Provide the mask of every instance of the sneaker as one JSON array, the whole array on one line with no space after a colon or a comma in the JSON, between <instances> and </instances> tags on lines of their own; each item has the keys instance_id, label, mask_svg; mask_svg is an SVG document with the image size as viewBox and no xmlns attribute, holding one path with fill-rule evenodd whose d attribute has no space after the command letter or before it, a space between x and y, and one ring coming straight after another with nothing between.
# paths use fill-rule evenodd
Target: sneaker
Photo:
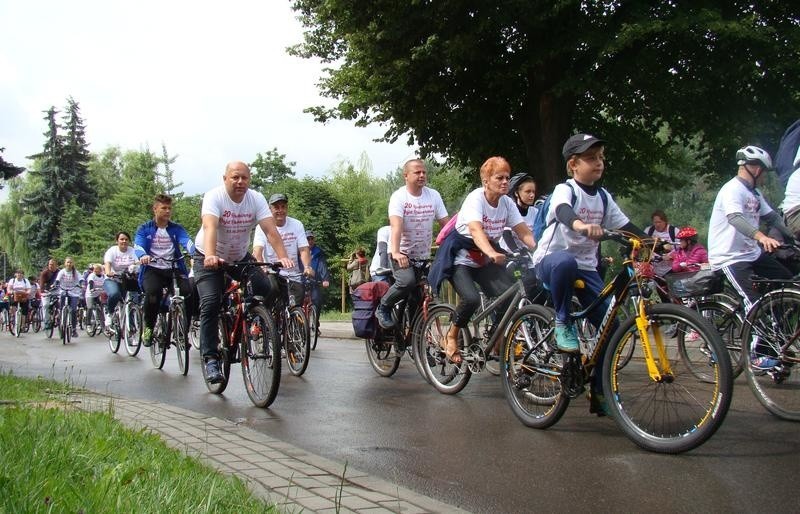
<instances>
[{"instance_id":1,"label":"sneaker","mask_svg":"<svg viewBox=\"0 0 800 514\"><path fill-rule=\"evenodd\" d=\"M563 352L574 353L579 352L580 348L579 342L574 324L566 325L556 324L555 331L556 342L559 350Z\"/></svg>"},{"instance_id":2,"label":"sneaker","mask_svg":"<svg viewBox=\"0 0 800 514\"><path fill-rule=\"evenodd\" d=\"M688 342L696 341L700 339L699 333L695 330L691 330L685 337L685 341L690 341Z\"/></svg>"},{"instance_id":3,"label":"sneaker","mask_svg":"<svg viewBox=\"0 0 800 514\"><path fill-rule=\"evenodd\" d=\"M769 370L779 365L781 363L777 358L768 356L763 356L751 359L751 365L753 369L760 370Z\"/></svg>"},{"instance_id":4,"label":"sneaker","mask_svg":"<svg viewBox=\"0 0 800 514\"><path fill-rule=\"evenodd\" d=\"M153 339L153 332L151 328L147 327L142 331L143 344L145 347L149 347L152 345Z\"/></svg>"},{"instance_id":5,"label":"sneaker","mask_svg":"<svg viewBox=\"0 0 800 514\"><path fill-rule=\"evenodd\" d=\"M71 332L71 337L73 338L77 338L78 336L78 330L73 328Z\"/></svg>"},{"instance_id":6,"label":"sneaker","mask_svg":"<svg viewBox=\"0 0 800 514\"><path fill-rule=\"evenodd\" d=\"M380 304L376 310L376 316L378 320L379 325L384 329L389 329L393 328L395 324L391 314L391 310Z\"/></svg>"},{"instance_id":7,"label":"sneaker","mask_svg":"<svg viewBox=\"0 0 800 514\"><path fill-rule=\"evenodd\" d=\"M106 329L109 330L111 329L111 317L110 315L106 315L104 318L104 324Z\"/></svg>"},{"instance_id":8,"label":"sneaker","mask_svg":"<svg viewBox=\"0 0 800 514\"><path fill-rule=\"evenodd\" d=\"M590 389L589 395L588 393L590 403L589 410L590 413L595 414L599 417L604 417L609 415L609 410L607 402L603 394Z\"/></svg>"},{"instance_id":9,"label":"sneaker","mask_svg":"<svg viewBox=\"0 0 800 514\"><path fill-rule=\"evenodd\" d=\"M404 344L400 343L394 343L394 348L396 355L402 356L405 352L406 351L406 347Z\"/></svg>"},{"instance_id":10,"label":"sneaker","mask_svg":"<svg viewBox=\"0 0 800 514\"><path fill-rule=\"evenodd\" d=\"M223 382L224 377L220 370L219 361L216 359L210 359L205 363L206 369L206 376L209 383L213 384L217 384Z\"/></svg>"},{"instance_id":11,"label":"sneaker","mask_svg":"<svg viewBox=\"0 0 800 514\"><path fill-rule=\"evenodd\" d=\"M52 325L51 322L47 321L44 324L44 330L50 330Z\"/></svg>"}]
</instances>

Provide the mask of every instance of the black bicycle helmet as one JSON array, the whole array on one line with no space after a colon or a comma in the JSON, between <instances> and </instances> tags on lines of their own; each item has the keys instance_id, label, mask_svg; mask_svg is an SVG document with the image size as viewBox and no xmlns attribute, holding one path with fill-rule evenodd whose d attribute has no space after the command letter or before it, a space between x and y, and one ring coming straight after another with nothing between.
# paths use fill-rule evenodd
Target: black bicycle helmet
<instances>
[{"instance_id":1,"label":"black bicycle helmet","mask_svg":"<svg viewBox=\"0 0 800 514\"><path fill-rule=\"evenodd\" d=\"M521 184L527 181L534 181L533 177L528 174L523 172L524 173L518 173L512 176L509 182L509 190L507 194L509 196L513 199L515 199L515 193Z\"/></svg>"}]
</instances>

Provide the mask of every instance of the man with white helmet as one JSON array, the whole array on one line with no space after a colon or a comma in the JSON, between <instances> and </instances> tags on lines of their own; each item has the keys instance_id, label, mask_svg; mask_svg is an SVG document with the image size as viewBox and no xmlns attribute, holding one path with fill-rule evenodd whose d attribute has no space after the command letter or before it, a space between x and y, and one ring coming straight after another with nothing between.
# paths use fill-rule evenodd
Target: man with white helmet
<instances>
[{"instance_id":1,"label":"man with white helmet","mask_svg":"<svg viewBox=\"0 0 800 514\"><path fill-rule=\"evenodd\" d=\"M767 203L757 186L763 184L768 170L772 168L771 156L764 150L754 146L747 146L737 151L736 156L738 168L737 175L723 186L717 194L710 219L708 242L709 261L713 269L722 270L739 295L744 299L746 309L749 310L758 297L750 279L753 274L772 279L790 279L793 275L770 254L782 244L758 229L762 221L778 230L789 241L792 236L779 215Z\"/></svg>"}]
</instances>

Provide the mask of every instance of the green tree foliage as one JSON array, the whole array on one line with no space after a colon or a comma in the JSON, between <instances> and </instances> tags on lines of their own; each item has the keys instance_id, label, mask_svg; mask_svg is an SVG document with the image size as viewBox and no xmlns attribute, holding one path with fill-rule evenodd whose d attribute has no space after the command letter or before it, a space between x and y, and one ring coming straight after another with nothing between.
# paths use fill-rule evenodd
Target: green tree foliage
<instances>
[{"instance_id":1,"label":"green tree foliage","mask_svg":"<svg viewBox=\"0 0 800 514\"><path fill-rule=\"evenodd\" d=\"M6 181L11 179L21 174L26 168L16 166L9 162L5 161L1 155L0 155L0 179ZM1 154L5 151L5 148L0 147L0 154ZM0 190L6 185L4 183L0 183Z\"/></svg>"},{"instance_id":2,"label":"green tree foliage","mask_svg":"<svg viewBox=\"0 0 800 514\"><path fill-rule=\"evenodd\" d=\"M708 164L693 163L690 172L701 173L724 170L734 149L749 141L770 148L800 107L795 78L800 74L800 8L796 2L741 2L737 1L671 2L614 2L503 0L493 2L419 1L294 0L293 6L307 30L303 42L289 50L292 54L330 64L319 85L323 96L338 101L334 107L310 107L317 120L350 119L362 126L375 122L387 125L383 140L394 141L405 135L426 154L437 153L476 168L490 155L506 155L514 167L531 171L545 191L564 178L561 145L575 131L592 132L609 140L615 173L607 178L619 192L627 191L629 178L660 188L667 178L658 171L673 168L668 150L673 144L688 145L694 142L710 150ZM667 123L670 128L667 140L658 136Z\"/></svg>"},{"instance_id":3,"label":"green tree foliage","mask_svg":"<svg viewBox=\"0 0 800 514\"><path fill-rule=\"evenodd\" d=\"M61 167L64 172L65 179L63 185L67 203L74 201L82 210L86 214L93 212L97 204L97 197L90 183L88 171L88 164L90 157L85 132L85 126L80 114L79 104L70 97L67 101L67 108L62 120L62 127L65 132Z\"/></svg>"},{"instance_id":4,"label":"green tree foliage","mask_svg":"<svg viewBox=\"0 0 800 514\"><path fill-rule=\"evenodd\" d=\"M296 165L296 162L285 162L286 155L278 152L277 147L262 154L257 152L255 160L250 164L251 172L251 187L257 190L262 191L267 190L276 184L296 175L292 168Z\"/></svg>"}]
</instances>

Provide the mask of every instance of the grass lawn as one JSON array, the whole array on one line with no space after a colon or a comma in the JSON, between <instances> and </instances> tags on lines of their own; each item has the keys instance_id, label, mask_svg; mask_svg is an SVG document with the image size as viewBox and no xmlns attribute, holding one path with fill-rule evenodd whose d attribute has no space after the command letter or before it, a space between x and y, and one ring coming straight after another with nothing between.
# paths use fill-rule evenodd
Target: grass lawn
<instances>
[{"instance_id":1,"label":"grass lawn","mask_svg":"<svg viewBox=\"0 0 800 514\"><path fill-rule=\"evenodd\" d=\"M74 513L125 512L278 512L275 508L254 497L240 479L221 474L194 459L166 446L158 437L143 430L135 431L126 428L108 412L90 413L76 410L67 399L67 393L76 391L66 384L42 379L23 379L0 370L0 499L0 512L70 512Z\"/></svg>"}]
</instances>

